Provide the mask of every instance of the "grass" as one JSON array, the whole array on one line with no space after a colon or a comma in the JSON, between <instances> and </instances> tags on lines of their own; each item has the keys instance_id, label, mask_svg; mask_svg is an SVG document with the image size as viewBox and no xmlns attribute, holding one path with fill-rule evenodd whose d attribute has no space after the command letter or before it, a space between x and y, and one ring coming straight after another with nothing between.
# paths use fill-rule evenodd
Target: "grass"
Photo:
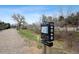
<instances>
[{"instance_id":1,"label":"grass","mask_svg":"<svg viewBox=\"0 0 79 59\"><path fill-rule=\"evenodd\" d=\"M27 29L23 30L25 29L21 29L17 31L23 36L31 40L39 41L40 37L40 35L35 33L34 32Z\"/></svg>"},{"instance_id":2,"label":"grass","mask_svg":"<svg viewBox=\"0 0 79 59\"><path fill-rule=\"evenodd\" d=\"M42 47L41 43L40 42L40 34L36 34L36 33L30 30L26 29L22 29L18 30L18 31L21 36L26 38L30 40L31 42L36 41L37 42L36 46L37 44L37 48L41 49ZM31 41L32 40L34 41Z\"/></svg>"},{"instance_id":3,"label":"grass","mask_svg":"<svg viewBox=\"0 0 79 59\"><path fill-rule=\"evenodd\" d=\"M64 41L61 41L61 38L60 40L56 40L52 43L54 43L54 46L52 47L63 49L64 47ZM62 38L62 40L63 40L63 39Z\"/></svg>"},{"instance_id":4,"label":"grass","mask_svg":"<svg viewBox=\"0 0 79 59\"><path fill-rule=\"evenodd\" d=\"M27 30L22 29L18 30L19 32L22 36L31 40L33 40L37 41L37 46L39 49L43 47L42 46L40 42L40 34L37 34L32 31L27 29L25 29ZM54 44L55 47L60 47L61 48L63 44L61 41L54 41L55 46Z\"/></svg>"},{"instance_id":5,"label":"grass","mask_svg":"<svg viewBox=\"0 0 79 59\"><path fill-rule=\"evenodd\" d=\"M36 33L30 30L26 29L26 30L21 29L17 31L23 36L31 40L37 41L36 42L38 43L34 44L38 46L36 47L40 49L43 47L41 43L40 42L40 34L36 34ZM73 53L69 51L71 51L71 50L64 48L64 44L65 46L62 36L60 39L59 37L56 41L56 38L54 42L53 41L54 45L52 49L53 52L58 53ZM70 32L72 33L71 37L72 35L73 40L77 40L79 37L79 32ZM61 34L61 32L54 32L57 33ZM69 37L71 36L66 36ZM62 35L64 35L63 33ZM30 41L32 42L34 41ZM60 40L58 40L58 39L59 39ZM79 40L78 39L78 41L79 41Z\"/></svg>"}]
</instances>

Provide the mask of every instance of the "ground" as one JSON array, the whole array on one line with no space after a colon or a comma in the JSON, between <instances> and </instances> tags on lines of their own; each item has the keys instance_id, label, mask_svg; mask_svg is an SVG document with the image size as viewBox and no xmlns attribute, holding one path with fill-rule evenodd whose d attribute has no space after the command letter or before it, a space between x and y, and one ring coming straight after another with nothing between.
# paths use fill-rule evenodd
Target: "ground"
<instances>
[{"instance_id":1,"label":"ground","mask_svg":"<svg viewBox=\"0 0 79 59\"><path fill-rule=\"evenodd\" d=\"M39 52L40 50L34 47L29 47L27 44L27 42L25 42L24 38L21 37L18 33L16 29L10 29L6 30L0 31L0 53L12 53L10 54L14 53L12 54L17 53L17 54L22 53L41 53ZM34 49L35 49L35 50L34 51Z\"/></svg>"},{"instance_id":2,"label":"ground","mask_svg":"<svg viewBox=\"0 0 79 59\"><path fill-rule=\"evenodd\" d=\"M15 29L9 29L1 31L0 32L0 54L8 54L6 53L11 54L42 54L43 52L43 44L40 43L42 42L38 42L34 40L31 40L31 38L29 39L28 40L27 35L25 38L21 36L19 32ZM48 46L47 49L47 53L50 54L48 53L57 54L67 54L70 53L68 54L73 53L77 53L73 51L72 53L71 50L65 49L64 50L64 45L63 41L61 41L55 40L54 43L53 47L51 47L51 50ZM42 47L40 47L41 44ZM24 32L25 32L25 31L24 30Z\"/></svg>"}]
</instances>

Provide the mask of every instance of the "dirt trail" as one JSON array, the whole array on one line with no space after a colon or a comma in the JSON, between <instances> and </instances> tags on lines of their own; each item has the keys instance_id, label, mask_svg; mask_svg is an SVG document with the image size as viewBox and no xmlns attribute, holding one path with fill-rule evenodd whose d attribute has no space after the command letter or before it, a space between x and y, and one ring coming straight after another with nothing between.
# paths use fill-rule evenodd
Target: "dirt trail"
<instances>
[{"instance_id":1,"label":"dirt trail","mask_svg":"<svg viewBox=\"0 0 79 59\"><path fill-rule=\"evenodd\" d=\"M10 54L18 53L16 54L23 53L34 53L30 50L33 50L29 48L26 44L26 43L22 37L18 34L16 29L9 29L7 30L0 31L0 53L12 53Z\"/></svg>"}]
</instances>

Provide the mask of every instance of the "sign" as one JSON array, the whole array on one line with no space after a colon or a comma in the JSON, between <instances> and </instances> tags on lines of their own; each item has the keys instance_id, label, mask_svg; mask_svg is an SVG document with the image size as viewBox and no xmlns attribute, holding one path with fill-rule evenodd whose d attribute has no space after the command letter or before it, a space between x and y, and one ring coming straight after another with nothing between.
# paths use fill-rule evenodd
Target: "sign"
<instances>
[{"instance_id":1,"label":"sign","mask_svg":"<svg viewBox=\"0 0 79 59\"><path fill-rule=\"evenodd\" d=\"M44 33L48 34L48 27L47 26L43 26L41 32Z\"/></svg>"},{"instance_id":2,"label":"sign","mask_svg":"<svg viewBox=\"0 0 79 59\"><path fill-rule=\"evenodd\" d=\"M42 40L41 40L43 44L47 45L48 46L52 46L53 45L52 41L54 41L54 23L53 22L49 22L45 24L41 24L41 36Z\"/></svg>"}]
</instances>

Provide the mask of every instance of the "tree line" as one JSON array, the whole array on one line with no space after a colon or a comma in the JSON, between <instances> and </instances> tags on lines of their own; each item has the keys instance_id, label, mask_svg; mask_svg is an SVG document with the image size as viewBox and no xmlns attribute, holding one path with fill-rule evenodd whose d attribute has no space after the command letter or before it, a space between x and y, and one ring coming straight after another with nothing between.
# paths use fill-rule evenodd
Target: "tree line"
<instances>
[{"instance_id":1,"label":"tree line","mask_svg":"<svg viewBox=\"0 0 79 59\"><path fill-rule=\"evenodd\" d=\"M27 29L27 28L32 30L38 33L40 32L40 24L43 22L54 22L55 27L56 26L65 27L78 27L79 25L79 12L74 12L76 13L71 13L70 15L66 15L66 16L61 15L58 17L54 17L50 16L42 15L40 19L36 19L38 20L39 20L39 21L30 25L26 22L27 20L25 22L25 17L23 15L19 14L13 14L12 16L13 20L16 20L17 24L17 29L18 29L22 28Z\"/></svg>"},{"instance_id":2,"label":"tree line","mask_svg":"<svg viewBox=\"0 0 79 59\"><path fill-rule=\"evenodd\" d=\"M0 23L0 30L9 29L10 28L10 24L9 23L1 22Z\"/></svg>"}]
</instances>

